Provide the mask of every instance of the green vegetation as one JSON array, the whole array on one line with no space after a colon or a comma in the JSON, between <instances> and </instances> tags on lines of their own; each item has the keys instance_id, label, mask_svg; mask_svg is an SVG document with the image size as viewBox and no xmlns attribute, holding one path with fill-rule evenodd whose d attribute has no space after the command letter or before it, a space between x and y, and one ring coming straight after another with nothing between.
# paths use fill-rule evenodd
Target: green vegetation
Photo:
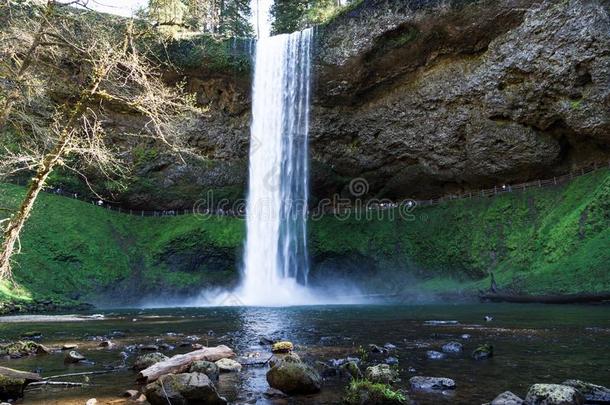
<instances>
[{"instance_id":1,"label":"green vegetation","mask_svg":"<svg viewBox=\"0 0 610 405\"><path fill-rule=\"evenodd\" d=\"M367 380L353 380L348 387L344 400L348 405L357 405L365 403L386 404L404 404L408 402L407 397L400 392L395 390L389 385L377 383L373 383Z\"/></svg>"},{"instance_id":2,"label":"green vegetation","mask_svg":"<svg viewBox=\"0 0 610 405\"><path fill-rule=\"evenodd\" d=\"M507 194L497 197L449 202L439 206L416 209L414 221L373 220L369 221L350 218L344 221L338 221L327 218L311 224L312 236L310 243L314 256L327 257L334 255L372 258L377 270L403 271L425 282L417 287L437 291L472 290L489 287L488 273L492 271L501 287L532 293L554 292L561 293L610 291L610 207L610 170L604 169L577 179L566 185ZM362 269L370 273L376 269Z\"/></svg>"},{"instance_id":3,"label":"green vegetation","mask_svg":"<svg viewBox=\"0 0 610 405\"><path fill-rule=\"evenodd\" d=\"M272 8L271 13L273 17L273 22L272 26L274 34L288 33L300 30L315 25L322 25L327 24L342 14L355 8L362 3L362 0L354 0L345 6L338 5L336 0L276 0Z\"/></svg>"},{"instance_id":4,"label":"green vegetation","mask_svg":"<svg viewBox=\"0 0 610 405\"><path fill-rule=\"evenodd\" d=\"M436 292L472 291L489 287L488 272L493 271L500 287L531 293L559 293L610 291L610 170L604 169L579 178L566 185L507 194L493 198L456 201L437 206L416 209L413 221L391 220L387 218L371 220L351 218L344 220L328 217L310 223L310 249L316 265L312 272L322 271L319 263L326 259L355 257L359 265L358 272L373 284L387 279L420 280L415 289ZM191 215L175 217L140 217L121 214L68 198L43 193L37 202L31 219L27 224L21 241L23 253L16 257L15 276L20 288L0 284L0 300L34 300L49 299L62 302L88 301L94 303L108 297L130 296L134 299L153 292L188 293L205 286L230 285L236 282L245 232L244 220L225 217L202 218ZM0 186L0 207L14 208L24 191L23 187L4 184Z\"/></svg>"},{"instance_id":5,"label":"green vegetation","mask_svg":"<svg viewBox=\"0 0 610 405\"><path fill-rule=\"evenodd\" d=\"M162 44L158 43L154 45L153 50L155 56L161 59L166 64L175 66L180 69L204 69L207 71L227 73L248 74L251 70L251 63L250 56L246 50L248 47L245 39L220 39L208 34L202 34L186 39L175 39L166 44Z\"/></svg>"},{"instance_id":6,"label":"green vegetation","mask_svg":"<svg viewBox=\"0 0 610 405\"><path fill-rule=\"evenodd\" d=\"M225 285L235 281L237 262L233 251L244 239L243 221L226 218L204 218L191 216L171 217L139 217L116 213L79 201L43 193L36 203L33 215L26 225L21 242L23 254L16 256L15 276L20 288L16 289L6 285L0 285L0 299L23 300L51 300L63 303L78 300L95 301L101 298L126 293L135 296L157 291L177 292L199 288L206 285ZM15 208L24 192L24 187L2 184L0 188L0 207ZM191 260L202 260L188 268L173 260L174 254L188 254ZM226 267L207 269L204 258L228 255L228 259L216 262Z\"/></svg>"}]
</instances>

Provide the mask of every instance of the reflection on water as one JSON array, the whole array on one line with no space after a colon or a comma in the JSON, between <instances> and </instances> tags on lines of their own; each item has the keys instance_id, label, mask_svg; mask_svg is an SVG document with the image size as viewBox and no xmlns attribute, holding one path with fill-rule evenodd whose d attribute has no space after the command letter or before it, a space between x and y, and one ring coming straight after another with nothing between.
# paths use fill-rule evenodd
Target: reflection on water
<instances>
[{"instance_id":1,"label":"reflection on water","mask_svg":"<svg viewBox=\"0 0 610 405\"><path fill-rule=\"evenodd\" d=\"M452 397L415 393L410 394L421 404L456 403L485 403L507 389L523 396L530 384L537 382L560 382L571 377L607 385L610 380L610 309L606 307L582 306L465 305L455 306L430 306L378 306L263 308L249 307L169 309L106 312L106 319L84 322L0 323L0 338L7 340L15 339L25 332L34 330L43 333L42 344L55 347L67 342L77 342L80 351L93 361L94 365L64 365L62 353L15 360L0 360L0 365L26 370L42 369L43 376L62 374L73 371L100 370L121 360L121 350L129 355L128 362L132 361L136 353L133 345L166 343L176 347L165 354L172 355L191 350L179 344L188 336L197 336L201 345L225 344L235 349L243 363L263 363L270 355L268 346L261 345L259 337L286 338L295 343L300 357L311 363L349 356L358 356L360 345L392 343L397 346L394 356L398 356L402 382L397 386L408 390L408 379L415 374L455 378L458 387ZM92 387L56 391L42 390L28 392L24 404L83 404L88 398L96 397L101 404L117 400L124 390L136 387L134 371L126 370L116 373L91 377ZM221 393L235 403L268 403L263 394L267 387L265 376L268 366L249 365L239 375L223 374L219 386ZM325 382L322 393L314 396L292 398L290 404L325 404L339 401L347 381L330 377ZM450 340L460 340L466 351L437 362L426 359L426 350L439 350L442 345ZM469 353L482 343L494 344L496 356L488 361L476 362L470 358ZM117 341L117 350L100 349L96 337ZM369 361L382 363L387 355L371 355ZM457 320L457 324L433 324L429 320ZM493 322L485 322L483 316L488 314L494 316ZM472 335L467 341L461 338L462 334Z\"/></svg>"}]
</instances>

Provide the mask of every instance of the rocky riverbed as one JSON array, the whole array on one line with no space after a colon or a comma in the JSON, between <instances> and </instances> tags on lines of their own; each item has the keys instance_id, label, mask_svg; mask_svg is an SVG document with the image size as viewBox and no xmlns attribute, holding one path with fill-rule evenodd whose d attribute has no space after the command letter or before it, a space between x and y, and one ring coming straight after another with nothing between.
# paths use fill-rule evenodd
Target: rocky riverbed
<instances>
[{"instance_id":1,"label":"rocky riverbed","mask_svg":"<svg viewBox=\"0 0 610 405\"><path fill-rule=\"evenodd\" d=\"M602 387L610 378L609 359L604 347L610 336L610 325L605 307L568 307L497 305L466 305L462 306L397 306L283 308L279 309L246 308L177 309L109 312L57 318L57 323L41 317L3 319L0 325L2 366L38 374L53 385L44 385L32 378L18 404L83 404L94 397L98 404L134 403L147 397L150 404L163 403L166 394L179 404L182 398L205 398L209 403L327 404L345 401L349 403L400 403L436 404L441 403L478 403L507 404L519 397L537 405L542 397L571 398L569 402L545 402L549 404L578 404L609 392ZM206 347L220 348L223 358L201 357L185 363L178 369L163 369L163 374L148 380L141 378L149 367L206 352ZM429 356L431 351L441 354L437 359Z\"/></svg>"}]
</instances>

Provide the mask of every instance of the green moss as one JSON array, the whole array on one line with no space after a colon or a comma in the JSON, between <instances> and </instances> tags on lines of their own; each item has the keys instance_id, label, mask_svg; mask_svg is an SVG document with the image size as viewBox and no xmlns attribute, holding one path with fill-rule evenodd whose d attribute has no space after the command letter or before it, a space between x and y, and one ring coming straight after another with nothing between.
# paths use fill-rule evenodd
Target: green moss
<instances>
[{"instance_id":1,"label":"green moss","mask_svg":"<svg viewBox=\"0 0 610 405\"><path fill-rule=\"evenodd\" d=\"M398 391L393 390L391 386L384 384L373 383L367 380L353 380L348 387L344 398L344 402L350 405L358 405L366 403L385 404L404 404L408 402L408 399L405 395Z\"/></svg>"},{"instance_id":2,"label":"green moss","mask_svg":"<svg viewBox=\"0 0 610 405\"><path fill-rule=\"evenodd\" d=\"M577 179L566 185L506 194L493 198L480 198L450 202L437 206L416 209L414 220L369 220L350 218L343 221L327 218L311 223L310 243L314 257L344 256L357 255L372 258L378 270L414 276L423 282L418 287L433 291L475 290L489 287L488 273L493 271L500 285L531 293L554 292L561 293L610 290L610 274L608 266L610 259L610 190L610 170L601 170Z\"/></svg>"},{"instance_id":3,"label":"green moss","mask_svg":"<svg viewBox=\"0 0 610 405\"><path fill-rule=\"evenodd\" d=\"M36 203L33 214L27 223L21 239L23 253L15 257L14 273L20 288L0 283L0 300L50 300L63 303L78 300L96 301L100 295L131 286L135 280L141 294L143 288L152 291L160 287L170 286L178 291L185 288L198 288L207 285L210 280L219 285L223 277L233 277L225 271L210 272L204 271L185 272L168 270L168 264L163 260L164 253L171 249L184 251L191 248L221 254L228 248L233 249L241 244L244 236L243 221L231 218L203 218L191 215L175 217L137 217L110 211L76 200L43 193ZM24 187L0 184L0 206L16 207L25 191ZM234 266L230 271L237 272Z\"/></svg>"}]
</instances>

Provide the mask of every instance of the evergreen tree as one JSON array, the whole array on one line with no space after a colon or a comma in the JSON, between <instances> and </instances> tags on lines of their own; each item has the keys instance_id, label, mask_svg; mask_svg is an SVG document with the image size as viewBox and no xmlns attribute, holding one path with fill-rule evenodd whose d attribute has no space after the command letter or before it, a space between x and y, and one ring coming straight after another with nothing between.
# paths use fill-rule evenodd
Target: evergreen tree
<instances>
[{"instance_id":1,"label":"evergreen tree","mask_svg":"<svg viewBox=\"0 0 610 405\"><path fill-rule=\"evenodd\" d=\"M249 20L251 13L250 4L250 0L184 0L188 8L188 15L186 22L193 30L215 33L225 36L240 37L245 37L252 36L253 30Z\"/></svg>"}]
</instances>

